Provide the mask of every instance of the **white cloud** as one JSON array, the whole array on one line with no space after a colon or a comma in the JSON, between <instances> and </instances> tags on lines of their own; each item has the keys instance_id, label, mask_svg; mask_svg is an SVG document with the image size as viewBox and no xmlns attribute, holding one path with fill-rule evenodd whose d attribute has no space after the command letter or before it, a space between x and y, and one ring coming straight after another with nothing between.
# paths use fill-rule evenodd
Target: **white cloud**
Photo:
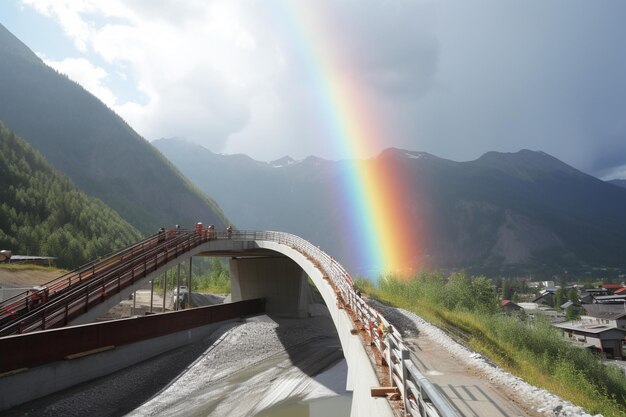
<instances>
[{"instance_id":1,"label":"white cloud","mask_svg":"<svg viewBox=\"0 0 626 417\"><path fill-rule=\"evenodd\" d=\"M620 179L626 180L626 164L621 166L611 168L607 170L601 175L601 179L605 181Z\"/></svg>"},{"instance_id":2,"label":"white cloud","mask_svg":"<svg viewBox=\"0 0 626 417\"><path fill-rule=\"evenodd\" d=\"M112 73L126 73L126 79L139 80L134 87L147 98L145 103L116 103L115 96L107 86L107 75L105 70L89 64L86 59L69 59L49 64L78 82L113 108L143 135L149 139L173 136L182 136L201 142L216 150L223 148L230 135L246 128L250 121L251 104L275 70L275 54L267 52L257 43L257 39L268 38L243 1L181 2L99 2L87 0L34 1L25 0L25 4L32 6L38 11L57 20L67 36L73 40L78 50L97 54L110 65Z\"/></svg>"},{"instance_id":3,"label":"white cloud","mask_svg":"<svg viewBox=\"0 0 626 417\"><path fill-rule=\"evenodd\" d=\"M86 51L90 36L93 29L88 20L85 19L84 15L95 13L98 9L96 1L70 0L22 0L23 4L30 6L43 15L54 18L62 28L65 34L73 40L77 49L81 51Z\"/></svg>"},{"instance_id":4,"label":"white cloud","mask_svg":"<svg viewBox=\"0 0 626 417\"><path fill-rule=\"evenodd\" d=\"M489 150L514 151L523 148L544 150L590 173L625 164L626 147L623 98L626 94L626 61L621 40L626 36L621 18L626 8L617 2L600 7L585 4L569 7L566 0L549 3L537 0L514 6L494 0L479 0L475 3L428 0L314 1L284 0L129 0L22 0L24 4L55 20L77 48L78 56L101 64L101 69L79 59L51 63L106 102L145 138L183 136L218 152L245 152L256 158L270 160L289 154L298 159L313 154L327 158L343 157L332 135L343 120L332 119L336 97L327 98L330 83L353 82L357 95L346 97L358 116L350 122L376 130L379 142L369 152L392 146L427 152L456 160L472 159ZM146 99L123 103L115 98L133 96L117 90L108 74L124 80Z\"/></svg>"}]
</instances>

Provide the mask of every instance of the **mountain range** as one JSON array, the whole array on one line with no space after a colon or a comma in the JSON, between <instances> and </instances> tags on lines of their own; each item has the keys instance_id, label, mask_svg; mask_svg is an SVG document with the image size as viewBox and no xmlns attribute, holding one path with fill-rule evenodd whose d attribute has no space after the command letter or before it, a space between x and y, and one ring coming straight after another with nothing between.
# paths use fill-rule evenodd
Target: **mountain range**
<instances>
[{"instance_id":1,"label":"mountain range","mask_svg":"<svg viewBox=\"0 0 626 417\"><path fill-rule=\"evenodd\" d=\"M415 264L432 268L455 269L464 268L476 273L499 274L536 274L549 276L567 271L580 271L603 267L626 268L626 190L583 173L543 152L524 150L514 153L488 152L475 161L456 162L425 153L398 149L387 149L370 162L393 167L395 177L409 185L404 203L411 216L410 230L423 236L421 249L416 248ZM346 216L336 207L334 190L345 161L327 161L313 156L297 162L288 157L268 163L256 161L246 155L219 155L193 143L173 138L151 142L204 191L211 194L240 228L282 230L300 235L336 255L350 267L355 267L342 226Z\"/></svg>"},{"instance_id":2,"label":"mountain range","mask_svg":"<svg viewBox=\"0 0 626 417\"><path fill-rule=\"evenodd\" d=\"M192 184L156 150L110 109L76 83L47 66L39 57L0 24L0 121L39 151L55 167L70 178L81 190L100 199L122 216L127 221L145 234L154 233L159 227L176 224L191 227L198 221L224 226L229 222L215 202Z\"/></svg>"},{"instance_id":3,"label":"mountain range","mask_svg":"<svg viewBox=\"0 0 626 417\"><path fill-rule=\"evenodd\" d=\"M44 159L69 178L59 180L63 187L75 187L107 204L132 227L102 208L116 229L129 228L124 240L136 235L134 227L146 235L172 223L190 226L199 221L222 228L230 222L215 201L218 201L235 225L242 229L280 230L298 234L331 253L358 274L362 273L351 249L354 243L345 225L350 214L337 200L338 185L350 161L330 161L312 156L299 161L286 157L268 163L256 161L245 155L220 155L180 139L162 139L149 144L103 103L75 83L47 66L38 56L0 24L0 120L12 133L2 133L23 138L39 152L36 157L18 155L23 161ZM405 231L420 236L420 247L415 248L413 260L416 267L451 269L465 268L475 273L500 274L551 274L611 267L626 269L626 181L604 182L585 174L542 152L524 150L514 153L489 152L474 161L455 162L421 152L391 148L366 162L372 169L391 169L394 179L407 185L401 203L410 214ZM39 216L50 225L56 224L33 202L33 212L27 212L24 195L31 199L33 191L6 194L15 205L2 208L20 223L21 234L6 233L14 224L6 224L0 228L9 243L20 244L21 238L36 228L32 220ZM46 184L39 179L53 168L37 161L28 176L4 175L3 188L17 190L18 186L26 190L30 176L38 178L36 185ZM17 139L6 142L31 154ZM80 210L71 203L67 208L81 219ZM89 208L101 203L80 198ZM56 226L65 229L67 222ZM21 183L5 183L10 179Z\"/></svg>"}]
</instances>

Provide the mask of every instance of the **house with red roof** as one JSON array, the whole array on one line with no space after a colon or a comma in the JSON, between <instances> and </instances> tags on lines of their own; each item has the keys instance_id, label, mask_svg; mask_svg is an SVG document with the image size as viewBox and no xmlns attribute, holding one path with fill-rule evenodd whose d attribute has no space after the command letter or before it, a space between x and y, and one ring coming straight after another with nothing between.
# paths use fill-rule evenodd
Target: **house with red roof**
<instances>
[{"instance_id":1,"label":"house with red roof","mask_svg":"<svg viewBox=\"0 0 626 417\"><path fill-rule=\"evenodd\" d=\"M608 295L611 295L615 293L615 292L624 288L624 286L620 284L603 284L599 287L605 289L608 291Z\"/></svg>"},{"instance_id":2,"label":"house with red roof","mask_svg":"<svg viewBox=\"0 0 626 417\"><path fill-rule=\"evenodd\" d=\"M512 302L511 300L506 299L501 301L500 306L502 311L506 313L511 313L522 310L524 309L520 306Z\"/></svg>"}]
</instances>

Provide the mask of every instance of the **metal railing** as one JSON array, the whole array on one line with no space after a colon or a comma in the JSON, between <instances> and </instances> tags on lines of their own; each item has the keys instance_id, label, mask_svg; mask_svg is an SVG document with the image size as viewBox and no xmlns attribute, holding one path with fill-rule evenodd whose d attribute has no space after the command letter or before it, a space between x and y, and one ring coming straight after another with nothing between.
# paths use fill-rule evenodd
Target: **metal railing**
<instances>
[{"instance_id":1,"label":"metal railing","mask_svg":"<svg viewBox=\"0 0 626 417\"><path fill-rule=\"evenodd\" d=\"M7 322L12 321L30 312L39 305L50 301L63 294L65 290L77 283L88 280L97 274L101 273L142 252L157 245L162 235L155 234L129 247L110 253L79 267L74 270L44 284L30 288L0 302L0 327L4 327Z\"/></svg>"},{"instance_id":2,"label":"metal railing","mask_svg":"<svg viewBox=\"0 0 626 417\"><path fill-rule=\"evenodd\" d=\"M384 359L388 368L389 381L401 396L404 413L412 416L433 417L458 417L459 413L439 390L421 373L413 362L400 334L379 312L366 303L354 288L352 279L346 270L334 259L318 247L295 235L281 232L261 231L220 231L203 229L191 231L172 230L154 236L96 262L89 264L50 283L46 297L40 305L34 307L29 302L29 294L15 300L12 306L19 307L22 314L0 329L0 336L28 332L62 326L104 301L106 297L134 284L138 280L203 243L210 241L227 239L239 241L269 241L288 246L299 252L317 267L335 291L339 305L353 313L352 318L374 350ZM11 305L8 301L0 305L6 318L6 306Z\"/></svg>"},{"instance_id":3,"label":"metal railing","mask_svg":"<svg viewBox=\"0 0 626 417\"><path fill-rule=\"evenodd\" d=\"M38 330L43 330L63 326L102 302L110 296L135 283L136 281L207 240L207 236L200 236L194 231L169 231L164 234L153 236L125 250L90 265L90 272L82 268L52 282L52 290L48 289L46 296L35 298L28 292L25 297L19 297L12 303L3 303L3 315L5 319L0 330L0 336L25 333ZM5 320L11 316L16 316L11 320Z\"/></svg>"}]
</instances>

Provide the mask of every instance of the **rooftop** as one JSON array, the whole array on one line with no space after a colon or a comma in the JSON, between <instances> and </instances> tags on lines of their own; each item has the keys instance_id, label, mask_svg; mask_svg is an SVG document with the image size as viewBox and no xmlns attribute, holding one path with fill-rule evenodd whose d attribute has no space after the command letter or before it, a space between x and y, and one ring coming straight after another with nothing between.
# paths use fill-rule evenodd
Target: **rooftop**
<instances>
[{"instance_id":1,"label":"rooftop","mask_svg":"<svg viewBox=\"0 0 626 417\"><path fill-rule=\"evenodd\" d=\"M622 304L585 304L583 306L589 316L597 318L600 318L612 320L616 320L625 316L626 316L626 305Z\"/></svg>"},{"instance_id":2,"label":"rooftop","mask_svg":"<svg viewBox=\"0 0 626 417\"><path fill-rule=\"evenodd\" d=\"M567 330L571 330L583 333L597 334L609 331L621 331L626 333L626 331L619 329L615 327L604 324L591 323L583 321L570 321L568 322L553 324L553 326L559 328Z\"/></svg>"}]
</instances>

